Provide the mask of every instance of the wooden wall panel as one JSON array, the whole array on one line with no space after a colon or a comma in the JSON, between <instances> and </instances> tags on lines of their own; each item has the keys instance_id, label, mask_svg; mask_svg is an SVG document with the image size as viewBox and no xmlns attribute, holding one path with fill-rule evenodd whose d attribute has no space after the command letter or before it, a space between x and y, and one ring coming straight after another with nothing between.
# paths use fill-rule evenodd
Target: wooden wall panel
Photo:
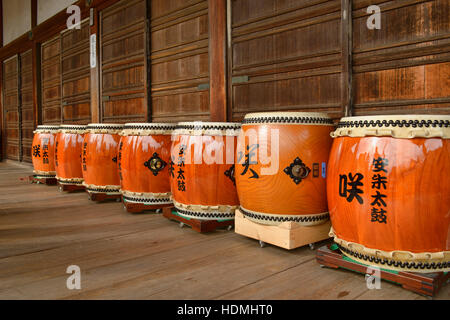
<instances>
[{"instance_id":1,"label":"wooden wall panel","mask_svg":"<svg viewBox=\"0 0 450 320\"><path fill-rule=\"evenodd\" d=\"M61 93L61 53L60 49L61 45L60 40L60 36L58 36L42 44L41 49L41 87L42 92L41 96L42 102L42 124L60 124L62 120Z\"/></svg>"},{"instance_id":2,"label":"wooden wall panel","mask_svg":"<svg viewBox=\"0 0 450 320\"><path fill-rule=\"evenodd\" d=\"M3 62L3 109L4 129L3 131L4 135L2 142L6 144L4 158L20 161L20 113L19 105L20 107L19 86L19 60L17 55Z\"/></svg>"},{"instance_id":3,"label":"wooden wall panel","mask_svg":"<svg viewBox=\"0 0 450 320\"><path fill-rule=\"evenodd\" d=\"M101 118L103 122L123 123L128 122L146 122L148 117L147 90L147 65L146 16L146 0L137 0L127 1L123 0L107 8L100 13L101 55L101 95L102 103Z\"/></svg>"},{"instance_id":4,"label":"wooden wall panel","mask_svg":"<svg viewBox=\"0 0 450 320\"><path fill-rule=\"evenodd\" d=\"M150 21L151 33L150 57L151 65L151 91L152 121L157 122L169 122L203 120L210 120L209 73L208 0L152 0L150 9L151 23Z\"/></svg>"},{"instance_id":5,"label":"wooden wall panel","mask_svg":"<svg viewBox=\"0 0 450 320\"><path fill-rule=\"evenodd\" d=\"M366 27L367 15L366 10L368 1L357 0L353 1L353 76L354 98L354 115L408 113L450 113L450 2L446 0L422 1L373 1L369 4L379 4L381 11L381 30L370 30Z\"/></svg>"},{"instance_id":6,"label":"wooden wall panel","mask_svg":"<svg viewBox=\"0 0 450 320\"><path fill-rule=\"evenodd\" d=\"M20 84L20 90L21 102L20 106L21 118L20 128L21 132L21 141L22 161L28 162L32 162L31 153L31 148L34 134L33 133L35 128L33 91L33 60L32 50L28 50L28 51L20 55L20 75L21 79Z\"/></svg>"},{"instance_id":7,"label":"wooden wall panel","mask_svg":"<svg viewBox=\"0 0 450 320\"><path fill-rule=\"evenodd\" d=\"M229 79L230 87L229 118L239 122L248 112L281 111L301 111L328 112L334 119L343 116L342 99L342 76L341 37L340 33L341 23L341 1L323 1L319 0L297 1L275 0L231 0L231 46L229 62Z\"/></svg>"},{"instance_id":8,"label":"wooden wall panel","mask_svg":"<svg viewBox=\"0 0 450 320\"><path fill-rule=\"evenodd\" d=\"M81 24L81 30L74 29L61 33L61 62L62 84L62 122L72 124L87 124L91 122L91 110L90 103L91 99L90 92L90 57L89 34L89 20Z\"/></svg>"}]
</instances>

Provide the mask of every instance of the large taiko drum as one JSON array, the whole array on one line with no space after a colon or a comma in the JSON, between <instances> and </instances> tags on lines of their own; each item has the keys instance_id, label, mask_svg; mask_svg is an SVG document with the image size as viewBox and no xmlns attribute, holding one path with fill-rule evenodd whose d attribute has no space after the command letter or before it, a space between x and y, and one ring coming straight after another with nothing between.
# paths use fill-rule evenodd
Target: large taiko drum
<instances>
[{"instance_id":1,"label":"large taiko drum","mask_svg":"<svg viewBox=\"0 0 450 320\"><path fill-rule=\"evenodd\" d=\"M295 222L304 226L318 225L330 220L327 208L326 189L327 164L332 142L330 135L334 128L332 120L325 113L283 112L272 113L255 113L246 115L238 141L237 150L237 163L235 171L237 188L240 202L240 211L249 219L258 223L270 225L277 225L284 222Z\"/></svg>"},{"instance_id":2,"label":"large taiko drum","mask_svg":"<svg viewBox=\"0 0 450 320\"><path fill-rule=\"evenodd\" d=\"M362 263L389 269L418 272L450 271L450 116L418 115L399 115L397 116L376 116L343 118L333 134L335 138L330 156L330 165L327 186L328 202L333 229L331 234L344 253L351 258Z\"/></svg>"},{"instance_id":3,"label":"large taiko drum","mask_svg":"<svg viewBox=\"0 0 450 320\"><path fill-rule=\"evenodd\" d=\"M79 125L61 125L56 137L55 152L55 157L56 177L60 185L75 186L81 186L83 182L82 164L81 166L84 134L87 126Z\"/></svg>"},{"instance_id":4,"label":"large taiko drum","mask_svg":"<svg viewBox=\"0 0 450 320\"><path fill-rule=\"evenodd\" d=\"M90 194L120 195L120 181L118 167L118 155L119 149L120 133L123 129L123 125L117 124L89 124L84 137L83 146L82 163L84 184L86 191Z\"/></svg>"},{"instance_id":5,"label":"large taiko drum","mask_svg":"<svg viewBox=\"0 0 450 320\"><path fill-rule=\"evenodd\" d=\"M34 173L35 178L42 179L54 179L56 175L55 165L54 161L55 149L55 145L56 135L59 129L59 126L49 125L40 125L34 132L34 136L32 146L32 160L34 169L33 173Z\"/></svg>"},{"instance_id":6,"label":"large taiko drum","mask_svg":"<svg viewBox=\"0 0 450 320\"><path fill-rule=\"evenodd\" d=\"M174 205L178 213L184 217L202 220L227 220L234 219L236 209L239 203L235 186L234 167L236 140L240 130L241 124L235 123L197 122L189 122L185 123L179 123L174 133L174 139L171 150L171 160L169 169L171 174L171 187Z\"/></svg>"},{"instance_id":7,"label":"large taiko drum","mask_svg":"<svg viewBox=\"0 0 450 320\"><path fill-rule=\"evenodd\" d=\"M169 171L170 166L171 136L177 124L153 123L132 123L125 125L121 135L119 154L119 169L121 184L122 197L125 205L130 204L144 205L150 208L160 208L172 205Z\"/></svg>"}]
</instances>

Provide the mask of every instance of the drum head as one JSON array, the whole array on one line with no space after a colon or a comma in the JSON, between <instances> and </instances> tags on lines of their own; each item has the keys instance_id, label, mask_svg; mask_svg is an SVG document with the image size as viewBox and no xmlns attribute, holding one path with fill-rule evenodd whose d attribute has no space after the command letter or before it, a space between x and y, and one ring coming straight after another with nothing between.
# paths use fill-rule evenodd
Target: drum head
<instances>
[{"instance_id":1,"label":"drum head","mask_svg":"<svg viewBox=\"0 0 450 320\"><path fill-rule=\"evenodd\" d=\"M177 124L175 123L129 123L125 124L123 130L121 134L123 136L139 136L160 135L171 135L176 128Z\"/></svg>"},{"instance_id":2,"label":"drum head","mask_svg":"<svg viewBox=\"0 0 450 320\"><path fill-rule=\"evenodd\" d=\"M58 125L39 125L34 132L35 133L57 133L60 128L60 126Z\"/></svg>"},{"instance_id":3,"label":"drum head","mask_svg":"<svg viewBox=\"0 0 450 320\"><path fill-rule=\"evenodd\" d=\"M332 133L332 137L339 137L343 136L354 137L377 136L388 136L396 138L403 138L407 139L416 138L437 138L450 139L450 115L391 115L389 116L368 116L350 117L342 118L336 131Z\"/></svg>"},{"instance_id":4,"label":"drum head","mask_svg":"<svg viewBox=\"0 0 450 320\"><path fill-rule=\"evenodd\" d=\"M238 136L241 128L241 123L223 122L179 122L174 133L176 135L198 135L221 136Z\"/></svg>"},{"instance_id":5,"label":"drum head","mask_svg":"<svg viewBox=\"0 0 450 320\"><path fill-rule=\"evenodd\" d=\"M86 125L61 125L58 132L65 133L83 134L86 131L87 127Z\"/></svg>"},{"instance_id":6,"label":"drum head","mask_svg":"<svg viewBox=\"0 0 450 320\"><path fill-rule=\"evenodd\" d=\"M89 124L87 127L87 132L89 133L112 134L119 134L123 129L123 125L121 124Z\"/></svg>"},{"instance_id":7,"label":"drum head","mask_svg":"<svg viewBox=\"0 0 450 320\"><path fill-rule=\"evenodd\" d=\"M296 112L268 112L266 113L251 113L246 115L243 122L244 125L271 124L288 124L290 125L294 124L305 125L327 125L332 126L333 122L331 118L325 113L318 113Z\"/></svg>"}]
</instances>

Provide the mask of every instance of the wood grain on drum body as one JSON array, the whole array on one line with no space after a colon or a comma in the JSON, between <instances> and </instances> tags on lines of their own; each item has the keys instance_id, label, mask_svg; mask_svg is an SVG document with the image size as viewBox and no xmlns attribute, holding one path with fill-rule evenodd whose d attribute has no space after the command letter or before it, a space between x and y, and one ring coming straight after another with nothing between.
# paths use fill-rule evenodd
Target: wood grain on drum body
<instances>
[{"instance_id":1,"label":"wood grain on drum body","mask_svg":"<svg viewBox=\"0 0 450 320\"><path fill-rule=\"evenodd\" d=\"M83 179L82 165L81 160L82 159L83 143L84 139L83 134L59 132L56 137L57 148L55 148L56 153L55 160L56 173L58 178L67 179Z\"/></svg>"},{"instance_id":2,"label":"wood grain on drum body","mask_svg":"<svg viewBox=\"0 0 450 320\"><path fill-rule=\"evenodd\" d=\"M327 187L329 209L334 231L339 239L364 245L369 248L386 251L435 252L450 250L450 181L448 177L450 173L450 143L448 139L433 138L397 139L390 137L365 137L361 138L339 137L334 142L330 156L330 166ZM385 159L389 162L385 167L386 173L382 172L387 179L386 189L381 188L380 192L385 195L387 223L371 222L371 215L373 196L376 192L372 187L372 178L374 174L373 160L380 157ZM364 176L361 187L363 203L361 204L355 199L351 202L340 196L340 175L347 175L359 173Z\"/></svg>"},{"instance_id":3,"label":"wood grain on drum body","mask_svg":"<svg viewBox=\"0 0 450 320\"><path fill-rule=\"evenodd\" d=\"M166 193L170 192L169 168L170 161L171 135L153 135L151 136L123 136L121 140L121 178L121 189L129 192L148 193ZM146 164L156 154L162 160L165 165L155 176Z\"/></svg>"},{"instance_id":4,"label":"wood grain on drum body","mask_svg":"<svg viewBox=\"0 0 450 320\"><path fill-rule=\"evenodd\" d=\"M237 206L239 202L234 182L224 173L231 169L234 164L234 157L231 157L233 163L227 163L227 154L235 155L236 137L232 137L200 135L183 135L176 136L171 153L174 164L174 175L171 179L171 187L174 200L182 204L190 205L213 206ZM208 164L203 156L205 149L211 147L212 144L218 144L218 149L222 151L222 156L217 156L217 161L221 160L222 164L214 163ZM180 146L186 146L183 157L186 161L184 167L180 167L179 163L180 153ZM184 181L178 180L180 168L184 171ZM184 183L185 191L179 190L179 183ZM195 159L201 160L201 164L195 164ZM190 163L186 160L190 158Z\"/></svg>"},{"instance_id":5,"label":"wood grain on drum body","mask_svg":"<svg viewBox=\"0 0 450 320\"><path fill-rule=\"evenodd\" d=\"M279 164L277 172L273 175L261 175L261 168L269 168L271 164L261 165L258 152L258 163L250 165L252 169L258 173L259 178L250 178L251 174L247 173L243 175L244 166L242 160L236 167L236 181L241 206L246 209L262 213L285 215L320 214L327 212L326 187L325 177L322 176L322 164L327 163L332 141L330 134L334 126L287 124L262 124L258 125L243 125L243 132L250 130L256 130L260 145L267 145L268 155L270 159L271 142L267 137L271 130L279 130ZM297 157L312 171L298 185L283 170L291 165ZM237 152L246 149L250 142L248 138L244 142L242 133L238 140ZM320 166L320 175L314 178L313 169L313 163ZM275 155L272 155L272 160L275 161Z\"/></svg>"},{"instance_id":6,"label":"wood grain on drum body","mask_svg":"<svg viewBox=\"0 0 450 320\"><path fill-rule=\"evenodd\" d=\"M85 157L85 169L83 169L83 176L84 180L87 185L104 186L119 186L120 182L117 162L118 156L118 149L120 138L119 134L95 133L86 133L84 139L84 144L83 157Z\"/></svg>"}]
</instances>

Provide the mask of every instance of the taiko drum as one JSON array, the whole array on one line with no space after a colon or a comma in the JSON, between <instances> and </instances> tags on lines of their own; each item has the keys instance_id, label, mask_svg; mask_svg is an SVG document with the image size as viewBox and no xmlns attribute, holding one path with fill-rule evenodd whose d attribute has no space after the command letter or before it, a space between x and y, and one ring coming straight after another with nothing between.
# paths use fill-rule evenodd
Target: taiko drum
<instances>
[{"instance_id":1,"label":"taiko drum","mask_svg":"<svg viewBox=\"0 0 450 320\"><path fill-rule=\"evenodd\" d=\"M273 113L255 113L246 115L238 141L236 165L235 169L237 189L240 202L240 211L249 219L260 224L277 225L284 222L294 222L306 226L322 224L330 219L327 208L326 189L327 164L332 142L330 135L334 128L332 121L326 114L320 113L286 112L275 112Z\"/></svg>"},{"instance_id":2,"label":"taiko drum","mask_svg":"<svg viewBox=\"0 0 450 320\"><path fill-rule=\"evenodd\" d=\"M120 135L124 125L116 124L88 124L83 143L82 164L84 184L88 193L97 193L111 195L120 195L120 181L118 167L118 158Z\"/></svg>"},{"instance_id":3,"label":"taiko drum","mask_svg":"<svg viewBox=\"0 0 450 320\"><path fill-rule=\"evenodd\" d=\"M172 205L170 181L169 176L170 154L172 141L171 136L177 124L151 123L137 123L135 124L126 124L121 134L121 138L119 152L119 169L121 184L121 189L123 200L125 204L135 204L144 205L155 208L160 208Z\"/></svg>"},{"instance_id":4,"label":"taiko drum","mask_svg":"<svg viewBox=\"0 0 450 320\"><path fill-rule=\"evenodd\" d=\"M56 135L59 129L59 126L47 125L40 125L34 132L34 136L32 146L32 159L34 170L34 176L37 178L41 178L48 179L55 178L56 174L55 164L54 160L55 152L55 147Z\"/></svg>"},{"instance_id":5,"label":"taiko drum","mask_svg":"<svg viewBox=\"0 0 450 320\"><path fill-rule=\"evenodd\" d=\"M239 203L235 185L234 164L236 141L241 125L237 123L222 123L210 122L194 123L179 123L174 133L174 139L171 151L171 160L169 169L171 177L171 187L174 205L177 211L182 216L202 220L227 220L234 219L234 213Z\"/></svg>"},{"instance_id":6,"label":"taiko drum","mask_svg":"<svg viewBox=\"0 0 450 320\"><path fill-rule=\"evenodd\" d=\"M82 164L82 154L84 134L87 126L77 125L61 125L56 137L55 150L55 158L56 177L60 185L82 185L83 181Z\"/></svg>"},{"instance_id":7,"label":"taiko drum","mask_svg":"<svg viewBox=\"0 0 450 320\"><path fill-rule=\"evenodd\" d=\"M335 138L330 156L330 166L327 187L328 200L333 229L331 233L344 254L357 261L370 265L396 270L419 272L450 271L450 265L450 152L450 116L416 115L398 115L343 118L333 134Z\"/></svg>"}]
</instances>

